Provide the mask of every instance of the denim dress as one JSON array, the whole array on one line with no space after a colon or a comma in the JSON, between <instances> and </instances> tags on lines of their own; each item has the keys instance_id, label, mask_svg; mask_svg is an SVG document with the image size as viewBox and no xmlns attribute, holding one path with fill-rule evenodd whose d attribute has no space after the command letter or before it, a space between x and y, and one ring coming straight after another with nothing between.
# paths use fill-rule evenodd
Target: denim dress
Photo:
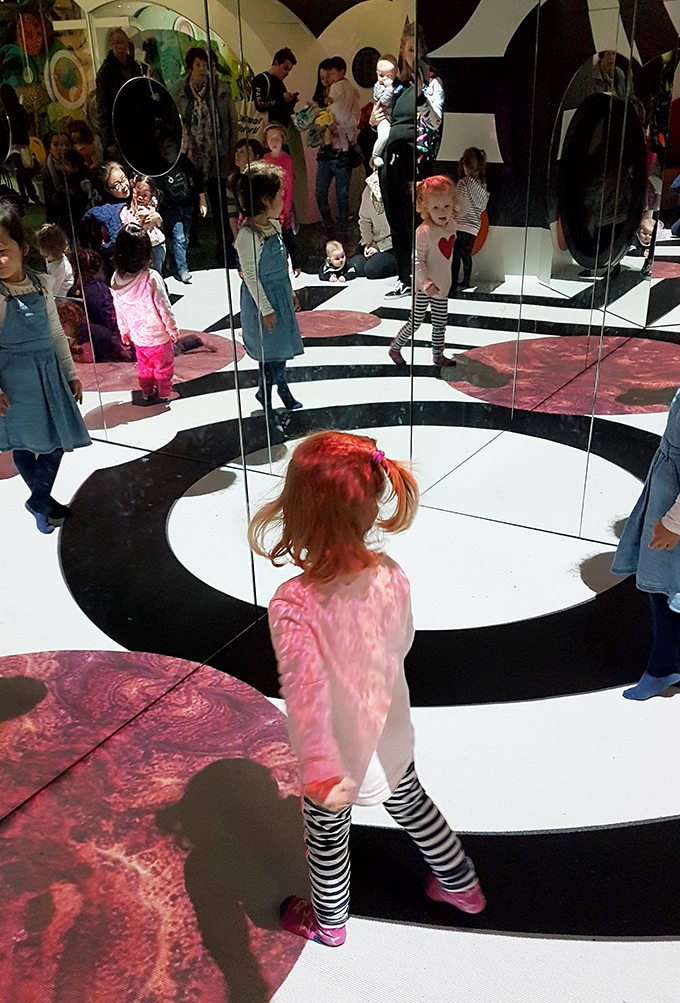
<instances>
[{"instance_id":1,"label":"denim dress","mask_svg":"<svg viewBox=\"0 0 680 1003\"><path fill-rule=\"evenodd\" d=\"M264 240L258 267L259 280L277 317L274 330L269 332L263 322L262 315L244 281L241 285L241 320L243 343L249 356L259 362L285 361L305 352L294 308L293 292L289 276L287 253L281 234L277 231Z\"/></svg>"},{"instance_id":2,"label":"denim dress","mask_svg":"<svg viewBox=\"0 0 680 1003\"><path fill-rule=\"evenodd\" d=\"M44 295L37 276L30 272L30 277L39 291L14 295L0 282L0 293L7 298L6 315L0 331L0 386L7 395L10 405L6 415L0 418L0 452L16 449L41 454L50 453L60 448L66 451L91 444L90 438L56 354Z\"/></svg>"},{"instance_id":3,"label":"denim dress","mask_svg":"<svg viewBox=\"0 0 680 1003\"><path fill-rule=\"evenodd\" d=\"M658 448L652 460L642 493L626 523L612 566L612 573L619 575L636 574L636 585L641 591L666 594L670 609L680 613L680 543L672 551L649 549L655 524L674 504L680 492L680 389L671 402L666 428Z\"/></svg>"}]
</instances>

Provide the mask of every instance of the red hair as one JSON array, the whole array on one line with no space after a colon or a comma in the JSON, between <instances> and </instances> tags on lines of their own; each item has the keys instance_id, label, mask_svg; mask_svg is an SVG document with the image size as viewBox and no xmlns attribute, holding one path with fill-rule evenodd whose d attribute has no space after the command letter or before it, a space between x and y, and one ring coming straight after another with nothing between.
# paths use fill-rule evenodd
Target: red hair
<instances>
[{"instance_id":1,"label":"red hair","mask_svg":"<svg viewBox=\"0 0 680 1003\"><path fill-rule=\"evenodd\" d=\"M421 217L425 220L430 219L427 207L427 200L432 195L450 195L454 211L454 215L462 210L462 201L456 190L454 183L448 176L437 175L425 179L416 183L416 208Z\"/></svg>"},{"instance_id":2,"label":"red hair","mask_svg":"<svg viewBox=\"0 0 680 1003\"><path fill-rule=\"evenodd\" d=\"M375 524L386 532L403 532L412 524L418 502L418 488L414 477L404 464L388 458L376 450L376 441L369 437L332 431L311 434L297 446L290 460L283 489L278 498L262 507L251 520L248 537L251 548L279 567L288 558L317 581L328 582L342 574L373 566L377 554L366 546L366 537ZM265 538L271 526L277 527L278 539L273 545L266 545ZM386 517L380 517L380 507L393 500L395 504L394 511Z\"/></svg>"}]
</instances>

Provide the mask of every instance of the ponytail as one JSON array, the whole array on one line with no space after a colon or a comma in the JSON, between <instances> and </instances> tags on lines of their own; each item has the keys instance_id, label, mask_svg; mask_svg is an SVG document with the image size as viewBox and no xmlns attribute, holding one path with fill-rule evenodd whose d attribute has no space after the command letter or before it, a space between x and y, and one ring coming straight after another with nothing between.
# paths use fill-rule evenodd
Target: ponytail
<instances>
[{"instance_id":1,"label":"ponytail","mask_svg":"<svg viewBox=\"0 0 680 1003\"><path fill-rule=\"evenodd\" d=\"M415 517L419 499L419 492L416 479L404 463L385 457L381 464L386 476L386 480L390 482L391 490L384 502L388 502L396 498L396 507L392 515L384 519L378 519L377 523L383 531L391 533L402 533L410 527Z\"/></svg>"}]
</instances>

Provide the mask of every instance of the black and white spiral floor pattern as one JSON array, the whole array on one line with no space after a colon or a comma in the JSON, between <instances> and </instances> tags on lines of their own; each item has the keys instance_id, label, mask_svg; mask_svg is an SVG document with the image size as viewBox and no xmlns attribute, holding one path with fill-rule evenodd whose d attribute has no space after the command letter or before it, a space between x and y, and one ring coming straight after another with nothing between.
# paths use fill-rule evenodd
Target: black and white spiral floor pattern
<instances>
[{"instance_id":1,"label":"black and white spiral floor pattern","mask_svg":"<svg viewBox=\"0 0 680 1003\"><path fill-rule=\"evenodd\" d=\"M409 664L419 773L474 857L488 893L489 909L475 921L423 903L415 886L411 849L381 809L355 811L353 912L346 947L336 952L310 943L274 1000L283 1003L320 993L336 1003L365 999L398 1000L670 1002L675 999L678 880L673 851L680 835L675 760L680 749L673 698L636 705L621 699L621 686L639 673L647 641L646 607L632 585L607 575L607 563L665 421L664 413L597 418L588 460L589 419L524 412L514 418L433 378L425 326L414 350L415 376L401 375L386 357L386 345L406 316L407 301L385 306L386 283L356 282L317 308L374 311L382 322L364 335L312 342L290 368L293 389L305 408L279 418L269 435L254 396L255 374L248 358L239 365L250 505L276 491L292 438L316 426L370 430L389 454L413 458L424 495L413 530L387 545L412 578L417 638ZM60 534L40 538L23 508L24 490L17 476L1 481L4 567L15 569L2 611L1 654L64 648L147 649L210 662L277 699L271 654L260 616L282 574L256 561L254 582L245 537L245 476L238 457L237 403L232 369L178 387L181 397L168 409L133 409L126 394L88 395L84 405L96 442L65 459L55 493L74 498L75 517ZM556 337L591 329L613 334L637 326L630 310L572 301L584 288L519 287L510 280L492 294L452 301L447 341L454 351L519 338ZM192 288L173 287L180 326L218 331L226 311L223 273L197 273Z\"/></svg>"}]
</instances>

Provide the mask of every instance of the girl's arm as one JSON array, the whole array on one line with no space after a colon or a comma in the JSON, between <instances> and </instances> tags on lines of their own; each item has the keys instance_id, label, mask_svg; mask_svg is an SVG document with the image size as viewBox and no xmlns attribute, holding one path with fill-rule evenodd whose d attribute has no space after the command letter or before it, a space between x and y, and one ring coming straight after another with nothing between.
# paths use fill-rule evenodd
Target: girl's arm
<instances>
[{"instance_id":1,"label":"girl's arm","mask_svg":"<svg viewBox=\"0 0 680 1003\"><path fill-rule=\"evenodd\" d=\"M487 206L489 199L489 194L486 186L468 174L464 180L464 185L466 197L470 200L471 204L483 211Z\"/></svg>"},{"instance_id":2,"label":"girl's arm","mask_svg":"<svg viewBox=\"0 0 680 1003\"><path fill-rule=\"evenodd\" d=\"M432 283L427 271L427 253L429 248L430 238L430 228L424 224L421 224L416 231L415 252L415 269L418 288L425 290L427 285Z\"/></svg>"},{"instance_id":3,"label":"girl's arm","mask_svg":"<svg viewBox=\"0 0 680 1003\"><path fill-rule=\"evenodd\" d=\"M259 262L262 252L262 242L249 226L242 226L237 235L235 242L235 248L238 254L242 277L256 305L263 316L271 314L275 312L268 300L263 287L259 279Z\"/></svg>"},{"instance_id":4,"label":"girl's arm","mask_svg":"<svg viewBox=\"0 0 680 1003\"><path fill-rule=\"evenodd\" d=\"M131 343L130 332L130 327L126 320L125 311L119 307L115 292L112 293L115 315L121 340L123 344L128 345Z\"/></svg>"},{"instance_id":5,"label":"girl's arm","mask_svg":"<svg viewBox=\"0 0 680 1003\"><path fill-rule=\"evenodd\" d=\"M286 702L290 740L301 767L303 785L345 777L346 771L333 732L329 681L323 670L321 655L313 629L300 604L276 596L269 606L269 622L272 641L276 655L282 695Z\"/></svg>"},{"instance_id":6,"label":"girl's arm","mask_svg":"<svg viewBox=\"0 0 680 1003\"><path fill-rule=\"evenodd\" d=\"M152 270L150 274L151 291L154 302L166 331L172 341L176 341L179 336L179 332L172 308L161 276L156 272Z\"/></svg>"},{"instance_id":7,"label":"girl's arm","mask_svg":"<svg viewBox=\"0 0 680 1003\"><path fill-rule=\"evenodd\" d=\"M444 98L444 93L442 84L438 77L434 76L424 85L421 95L417 98L418 109L419 113L430 128L434 130L438 129L442 122Z\"/></svg>"},{"instance_id":8,"label":"girl's arm","mask_svg":"<svg viewBox=\"0 0 680 1003\"><path fill-rule=\"evenodd\" d=\"M56 354L67 381L71 383L78 379L77 373L69 345L63 330L58 314L55 300L48 283L48 275L39 276L44 293L51 335L53 340Z\"/></svg>"}]
</instances>

